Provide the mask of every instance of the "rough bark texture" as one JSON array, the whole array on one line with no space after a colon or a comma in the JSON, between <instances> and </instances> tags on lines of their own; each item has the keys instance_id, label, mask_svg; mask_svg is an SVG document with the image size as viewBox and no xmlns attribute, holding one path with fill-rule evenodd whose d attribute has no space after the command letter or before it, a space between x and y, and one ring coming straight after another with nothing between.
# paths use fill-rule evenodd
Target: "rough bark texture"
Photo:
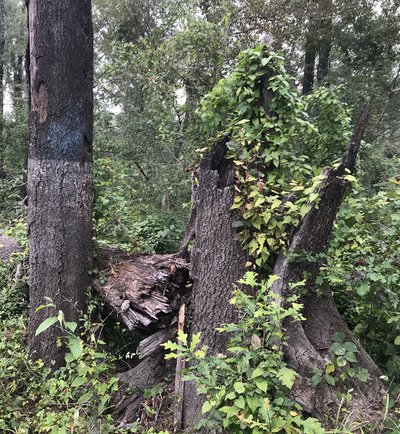
<instances>
[{"instance_id":1,"label":"rough bark texture","mask_svg":"<svg viewBox=\"0 0 400 434\"><path fill-rule=\"evenodd\" d=\"M319 3L321 18L319 22L319 29L320 37L318 55L317 80L320 85L326 83L330 67L330 58L332 47L332 37L333 7L332 0L321 0Z\"/></svg>"},{"instance_id":2,"label":"rough bark texture","mask_svg":"<svg viewBox=\"0 0 400 434\"><path fill-rule=\"evenodd\" d=\"M40 323L56 312L46 309L36 312L36 308L45 302L44 296L52 298L57 310L62 310L69 321L78 321L84 307L85 291L90 283L88 272L91 266L92 206L92 117L93 99L92 89L93 79L92 61L93 57L91 11L91 0L56 0L49 2L29 0L28 5L29 31L30 99L30 133L28 175L29 208L28 213L28 232L30 244L30 308L29 343L34 357L41 357L47 364L53 359L62 364L63 354L56 346L57 330L54 326L35 338L35 331Z\"/></svg>"},{"instance_id":3,"label":"rough bark texture","mask_svg":"<svg viewBox=\"0 0 400 434\"><path fill-rule=\"evenodd\" d=\"M357 348L358 367L367 368L372 378L367 383L353 382L347 383L347 389L355 389L351 403L346 406L352 418L357 419L375 418L373 409L378 409L385 389L380 379L381 372L353 335L337 309L330 291L318 295L315 289L315 281L322 262L310 262L304 259L290 260L290 253L318 255L326 252L336 215L343 198L348 183L343 178L346 169L352 170L369 114L367 109L361 115L354 131L352 141L338 169L326 168L324 172L325 178L320 188L318 206L313 206L294 234L287 250L279 255L273 273L281 277L273 286L274 291L285 298L290 294L289 284L303 280L306 272L308 277L306 282L307 294L303 299L305 323L293 322L287 323L288 345L284 350L288 364L301 375L293 392L295 398L308 413L323 419L336 414L338 403L335 393L340 387L332 388L323 383L313 391L310 380L316 369L323 369L327 360L331 357L328 350L332 343L332 334L340 331L346 334L345 341L354 342Z\"/></svg>"},{"instance_id":4,"label":"rough bark texture","mask_svg":"<svg viewBox=\"0 0 400 434\"><path fill-rule=\"evenodd\" d=\"M126 394L122 392L116 405L115 412L120 414L120 427L124 427L137 419L137 415L144 400L144 391L150 387L165 374L165 364L163 352L159 349L152 357L147 357L133 369L118 375L121 384L123 384L128 392Z\"/></svg>"},{"instance_id":5,"label":"rough bark texture","mask_svg":"<svg viewBox=\"0 0 400 434\"><path fill-rule=\"evenodd\" d=\"M307 36L305 47L304 64L303 78L302 87L302 91L303 95L307 95L313 90L314 82L315 69L316 51L315 44L313 40L313 35L311 34Z\"/></svg>"},{"instance_id":6,"label":"rough bark texture","mask_svg":"<svg viewBox=\"0 0 400 434\"><path fill-rule=\"evenodd\" d=\"M5 5L4 0L0 0L0 179L4 178L5 174L4 169L4 132L3 134L4 126L4 89L3 85L4 69L4 59L5 37Z\"/></svg>"},{"instance_id":7,"label":"rough bark texture","mask_svg":"<svg viewBox=\"0 0 400 434\"><path fill-rule=\"evenodd\" d=\"M195 204L197 213L195 227L196 237L191 256L191 269L193 281L192 312L192 323L190 334L202 332L202 343L208 346L210 353L224 352L227 338L216 331L217 327L226 322L234 322L238 316L229 301L232 297L232 283L236 282L244 273L245 255L237 238L235 230L231 224L238 218L231 209L234 193L230 190L234 180L234 169L232 163L226 159L226 145L227 137L220 142L216 144L211 154L203 159L200 165L197 191ZM198 421L201 415L200 409L204 398L196 394L196 389L192 383L185 384L183 420L186 426L191 426Z\"/></svg>"}]
</instances>

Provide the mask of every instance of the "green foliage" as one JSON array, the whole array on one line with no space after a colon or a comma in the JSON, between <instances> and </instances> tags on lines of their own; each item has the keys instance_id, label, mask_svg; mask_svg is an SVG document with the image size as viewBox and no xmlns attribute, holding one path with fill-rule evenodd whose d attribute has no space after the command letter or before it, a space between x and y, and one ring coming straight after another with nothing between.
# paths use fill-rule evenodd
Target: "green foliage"
<instances>
[{"instance_id":1,"label":"green foliage","mask_svg":"<svg viewBox=\"0 0 400 434\"><path fill-rule=\"evenodd\" d=\"M17 241L19 251L12 254L7 262L0 261L0 319L4 320L11 317L20 315L26 312L28 308L28 279L27 272L28 252L26 234L26 226L25 219L22 215L14 221L12 226L9 226L4 232L4 234ZM3 247L0 241L0 249Z\"/></svg>"},{"instance_id":2,"label":"green foliage","mask_svg":"<svg viewBox=\"0 0 400 434\"><path fill-rule=\"evenodd\" d=\"M297 157L294 150L299 147L299 141L311 144L321 136L323 141L328 139L306 118L306 103L291 86L291 78L285 71L282 57L272 52L265 46L259 45L254 49L245 51L240 55L237 66L229 76L221 81L202 102L202 116L205 131L213 142L227 133L229 154L236 168L235 196L232 208L240 210L241 220L233 222L252 261L247 262L255 271L248 271L238 283L256 292L255 298L240 289L235 290L232 302L239 310L239 323L223 325L219 330L232 336L225 355L208 356L206 348L199 346L200 335L193 336L192 342L188 343L186 334L180 334L177 345L170 342L164 346L174 352L169 357L183 356L190 364L185 380L196 380L199 392L207 395L207 400L203 406L203 413L208 413L207 428L223 427L233 433L287 432L324 433L323 427L314 419L302 419L301 408L290 400L289 395L297 374L287 367L282 358L282 345L286 344L281 322L289 316L294 322L303 319L300 312L302 307L294 294L283 301L271 290L273 283L280 277L271 275L270 257L286 246L290 231L308 212L313 204L318 207L318 188L324 178L307 163L307 157ZM331 134L337 134L343 144L348 137L348 131L341 131L346 119L337 123ZM268 78L268 105L264 107L260 103L260 89L264 84L264 77ZM295 282L291 288L293 292L304 286L304 282ZM329 103L329 94L321 92L320 97L323 102ZM331 104L340 105L333 95Z\"/></svg>"},{"instance_id":3,"label":"green foliage","mask_svg":"<svg viewBox=\"0 0 400 434\"><path fill-rule=\"evenodd\" d=\"M44 367L41 360L34 362L29 358L25 342L26 336L26 322L23 316L0 321L0 431L6 433L17 433L21 434L30 432L59 434L74 432L91 432L100 428L102 433L110 433L119 432L112 419L110 411L112 395L117 389L117 378L110 376L112 358L101 349L102 342L96 338L98 325L94 324L87 332L87 339L75 334L76 324L66 322L61 313L58 318L48 319L41 327L42 331L52 322L59 322L65 331L70 352L66 355L67 365L54 372Z\"/></svg>"},{"instance_id":4,"label":"green foliage","mask_svg":"<svg viewBox=\"0 0 400 434\"><path fill-rule=\"evenodd\" d=\"M314 124L318 131L318 135L308 143L301 144L299 150L309 156L313 164L318 167L324 165L331 164L342 156L350 140L351 134L351 119L348 107L340 101L339 89L327 89L321 86L308 96L306 98L308 104L307 111L310 117L310 121Z\"/></svg>"},{"instance_id":5,"label":"green foliage","mask_svg":"<svg viewBox=\"0 0 400 434\"><path fill-rule=\"evenodd\" d=\"M163 253L176 251L178 247L183 232L187 214L182 209L174 212L166 210L161 210L161 200L159 208L152 203L135 184L136 177L129 165L118 161L113 161L109 159L98 159L95 165L95 205L94 209L95 231L96 240L101 244L108 244L115 245L125 250L144 253L151 253L156 252Z\"/></svg>"},{"instance_id":6,"label":"green foliage","mask_svg":"<svg viewBox=\"0 0 400 434\"><path fill-rule=\"evenodd\" d=\"M184 333L179 334L177 343L169 342L163 346L171 351L166 358L182 356L191 366L184 370L184 381L195 380L199 393L207 395L207 401L203 404L202 412L208 416L201 424L211 430L223 426L229 433L262 433L266 432L307 433L323 433L324 431L318 421L312 418L302 419L301 408L290 399L290 392L297 374L283 363L281 346L285 344L281 321L288 317L295 321L302 320L301 307L294 296L288 300L286 307L282 307L275 294L270 291L276 276L271 276L268 281L262 280L258 284L259 277L253 272L247 272L240 283L252 287L256 290L255 298L239 289L234 290L234 297L231 302L239 309L239 323L225 324L219 330L232 336L225 354L207 355L207 347L201 347L199 334L193 336L192 340L188 343L188 336Z\"/></svg>"},{"instance_id":7,"label":"green foliage","mask_svg":"<svg viewBox=\"0 0 400 434\"><path fill-rule=\"evenodd\" d=\"M225 133L229 134L229 156L236 166L236 191L233 208L241 211L242 221L235 223L244 245L259 267L268 268L268 261L271 255L285 246L292 229L308 212L313 204L318 204L318 189L323 179L320 169L311 166L307 157L298 153L299 148L312 149L320 142L320 155L316 160L324 158L322 151L331 137L335 137L338 148L348 140L349 135L347 111L340 104L334 93L320 91L314 97L311 105L329 107L330 111L335 111L338 118L326 124L329 115L319 117L316 124L311 123L306 111L309 98L301 98L291 84L293 79L286 73L283 58L261 44L254 49L245 51L239 56L238 65L228 77L220 81L210 94L205 97L202 104L202 116L205 130L213 141ZM263 78L267 78L268 103L260 102L260 90Z\"/></svg>"},{"instance_id":8,"label":"green foliage","mask_svg":"<svg viewBox=\"0 0 400 434\"><path fill-rule=\"evenodd\" d=\"M400 233L399 204L399 187L396 179L386 185L386 189L370 197L366 197L361 191L351 194L341 208L328 255L327 261L317 282L322 289L328 287L332 289L339 308L363 345L389 376L399 380L400 364L400 312L400 283L398 238Z\"/></svg>"},{"instance_id":9,"label":"green foliage","mask_svg":"<svg viewBox=\"0 0 400 434\"><path fill-rule=\"evenodd\" d=\"M0 181L0 227L3 229L9 226L13 226L12 222L20 218L25 216L25 208L22 202L26 194L25 187L24 174L23 173L1 180Z\"/></svg>"},{"instance_id":10,"label":"green foliage","mask_svg":"<svg viewBox=\"0 0 400 434\"><path fill-rule=\"evenodd\" d=\"M344 382L348 378L355 378L363 383L370 379L370 375L367 369L357 367L357 356L358 350L356 346L353 342L344 341L345 337L346 337L344 332L337 332L332 337L333 343L330 348L330 353L334 355L325 365L324 370L317 370L312 378L312 383L314 386L318 385L321 381L325 381L329 385L334 386L340 381Z\"/></svg>"}]
</instances>

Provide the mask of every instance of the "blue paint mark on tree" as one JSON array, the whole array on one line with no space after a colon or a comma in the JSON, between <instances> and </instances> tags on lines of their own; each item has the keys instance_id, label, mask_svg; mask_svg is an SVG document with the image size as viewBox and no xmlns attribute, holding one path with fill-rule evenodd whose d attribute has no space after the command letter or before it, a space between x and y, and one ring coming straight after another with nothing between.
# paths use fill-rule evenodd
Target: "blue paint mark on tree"
<instances>
[{"instance_id":1,"label":"blue paint mark on tree","mask_svg":"<svg viewBox=\"0 0 400 434\"><path fill-rule=\"evenodd\" d=\"M83 118L80 106L75 109L63 114L61 117L52 117L48 120L49 124L46 136L41 138L42 149L44 157L50 159L79 161L81 155L84 138L85 127L82 121Z\"/></svg>"}]
</instances>

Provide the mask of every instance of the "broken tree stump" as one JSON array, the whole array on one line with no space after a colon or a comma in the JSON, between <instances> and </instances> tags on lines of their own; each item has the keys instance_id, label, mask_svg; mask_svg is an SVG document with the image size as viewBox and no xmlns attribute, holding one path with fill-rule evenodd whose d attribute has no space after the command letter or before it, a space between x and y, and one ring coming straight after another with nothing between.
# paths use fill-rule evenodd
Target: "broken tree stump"
<instances>
[{"instance_id":1,"label":"broken tree stump","mask_svg":"<svg viewBox=\"0 0 400 434\"><path fill-rule=\"evenodd\" d=\"M189 266L185 261L173 254L167 255L151 255L118 257L116 261L109 260L105 270L109 277L106 285L95 284L96 289L102 296L107 306L129 330L140 329L154 330L169 327L173 318L176 316L183 299L189 294L191 286L189 278Z\"/></svg>"}]
</instances>

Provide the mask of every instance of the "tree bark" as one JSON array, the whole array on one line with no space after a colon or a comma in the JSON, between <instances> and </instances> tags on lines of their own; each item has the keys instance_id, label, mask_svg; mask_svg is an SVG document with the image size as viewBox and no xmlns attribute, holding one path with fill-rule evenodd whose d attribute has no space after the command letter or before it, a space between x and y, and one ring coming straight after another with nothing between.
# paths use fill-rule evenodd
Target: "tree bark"
<instances>
[{"instance_id":1,"label":"tree bark","mask_svg":"<svg viewBox=\"0 0 400 434\"><path fill-rule=\"evenodd\" d=\"M347 187L347 181L343 178L347 170L352 171L355 166L356 158L369 117L369 109L364 109L355 126L350 144L338 168L326 168L324 172L325 178L319 190L319 206L314 205L295 230L285 251L278 255L272 274L280 276L273 286L273 290L285 300L291 293L289 284L302 281L306 273L308 277L306 282L307 294L301 298L304 308L305 322L289 321L285 323L288 345L283 348L287 364L299 373L292 394L305 411L325 421L335 415L340 405L336 392L346 392L350 389L354 390L351 402L347 405L349 420L376 420L384 390L379 369L355 338L340 315L330 292L317 293L315 282L322 263L305 259L291 260L287 253L296 252L314 256L326 253L335 219ZM215 329L222 323L235 321L236 313L229 303L232 286L244 273L245 255L240 245L235 239L235 232L232 226L235 216L231 208L233 195L229 188L234 182L234 173L230 161L224 158L226 150L227 137L215 146L212 152L201 162L195 204L196 209L195 238L191 259L193 283L192 318L191 334L201 331L203 343L209 347L211 353L224 352L227 338L220 336ZM316 388L310 384L316 369L324 370L326 361L333 357L329 352L333 334L338 331L345 332L345 341L352 341L357 347L358 367L367 369L371 377L365 384L351 379L333 387L322 383ZM193 426L201 417L202 397L198 396L193 384L189 383L185 385L184 420L186 427ZM264 97L262 88L260 102L264 107L268 98Z\"/></svg>"},{"instance_id":2,"label":"tree bark","mask_svg":"<svg viewBox=\"0 0 400 434\"><path fill-rule=\"evenodd\" d=\"M302 92L304 96L312 92L314 84L315 66L316 56L316 52L315 43L313 39L314 36L311 34L311 30L306 38L304 60L304 67L302 87Z\"/></svg>"},{"instance_id":3,"label":"tree bark","mask_svg":"<svg viewBox=\"0 0 400 434\"><path fill-rule=\"evenodd\" d=\"M29 34L30 98L28 188L29 201L28 218L28 232L30 244L29 272L30 276L30 308L29 341L30 351L35 358L42 358L47 365L54 359L58 367L63 361L63 350L56 347L55 341L60 334L55 325L36 337L34 333L41 322L59 310L64 312L66 320L78 322L85 305L85 291L90 283L92 223L92 192L93 56L93 42L90 0L55 0L48 2L28 0ZM47 303L44 297L50 297L56 305L55 309L36 310L39 305Z\"/></svg>"},{"instance_id":4,"label":"tree bark","mask_svg":"<svg viewBox=\"0 0 400 434\"><path fill-rule=\"evenodd\" d=\"M204 158L200 164L195 202L196 212L195 232L196 236L191 255L191 268L193 283L193 292L191 306L192 325L190 331L190 335L201 331L202 343L208 346L210 355L225 352L227 339L227 335L222 335L215 329L223 323L235 322L237 318L237 312L229 302L232 297L232 284L241 278L244 273L245 265L245 254L238 240L232 224L238 217L232 209L233 193L231 189L234 181L234 170L233 163L226 159L226 143L228 139L226 138L216 144L210 155ZM201 408L204 398L198 395L194 383L186 383L184 393L184 405L183 418L185 426L192 426L198 422L201 416Z\"/></svg>"},{"instance_id":5,"label":"tree bark","mask_svg":"<svg viewBox=\"0 0 400 434\"><path fill-rule=\"evenodd\" d=\"M5 38L5 5L4 0L0 0L0 179L5 177L4 164L4 146L5 148L4 139L4 88L3 84L4 74L4 60Z\"/></svg>"},{"instance_id":6,"label":"tree bark","mask_svg":"<svg viewBox=\"0 0 400 434\"><path fill-rule=\"evenodd\" d=\"M306 321L303 323L290 321L285 324L288 337L288 344L284 349L287 362L299 375L294 391L294 397L307 412L321 419L326 419L328 415L335 415L339 405L335 392L343 386L344 390L353 388L355 392L351 401L346 407L354 420L367 417L373 417L373 410L381 404L384 388L380 378L381 372L353 335L338 311L330 291L326 291L319 295L316 290L315 281L322 264L321 261L291 260L290 253L316 256L327 252L334 222L348 184L343 177L347 170L354 170L356 156L369 118L369 110L365 109L361 114L355 127L350 145L338 169L326 168L323 173L325 178L320 188L318 205L314 205L296 230L286 251L280 253L272 273L281 277L274 284L272 289L284 299L291 295L290 284L303 281L305 273L308 277L306 283L307 293L302 299ZM358 366L367 369L372 377L367 383L353 381L334 387L323 384L314 389L311 385L311 378L317 369L324 369L327 360L333 356L329 352L333 334L340 331L346 333L345 341L352 341L357 347Z\"/></svg>"},{"instance_id":7,"label":"tree bark","mask_svg":"<svg viewBox=\"0 0 400 434\"><path fill-rule=\"evenodd\" d=\"M332 0L326 0L320 2L321 13L321 18L319 22L319 29L320 37L318 55L317 78L318 84L326 84L327 77L329 72L330 64L330 57L332 49L332 41L333 19L333 7Z\"/></svg>"}]
</instances>

